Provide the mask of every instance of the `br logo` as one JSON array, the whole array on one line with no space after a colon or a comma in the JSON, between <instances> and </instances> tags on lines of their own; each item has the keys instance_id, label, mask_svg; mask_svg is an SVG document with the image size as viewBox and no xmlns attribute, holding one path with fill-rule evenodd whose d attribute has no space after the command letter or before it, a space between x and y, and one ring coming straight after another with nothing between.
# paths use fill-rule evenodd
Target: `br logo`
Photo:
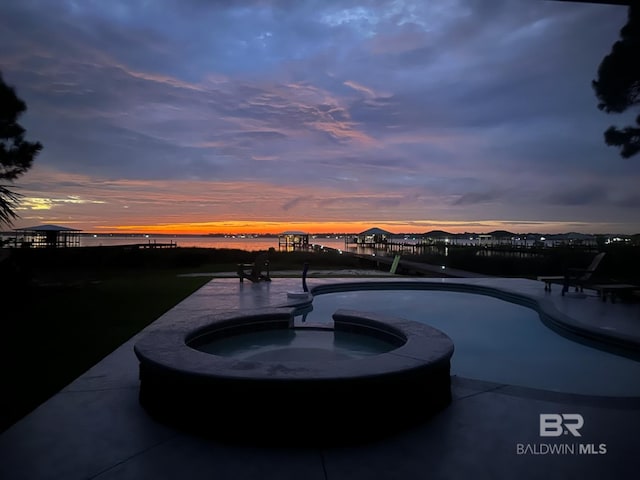
<instances>
[{"instance_id":1,"label":"br logo","mask_svg":"<svg viewBox=\"0 0 640 480\"><path fill-rule=\"evenodd\" d=\"M584 423L582 415L578 414L540 414L540 431L539 435L542 437L556 437L569 434L569 433L575 437L581 437L579 430L583 427Z\"/></svg>"}]
</instances>

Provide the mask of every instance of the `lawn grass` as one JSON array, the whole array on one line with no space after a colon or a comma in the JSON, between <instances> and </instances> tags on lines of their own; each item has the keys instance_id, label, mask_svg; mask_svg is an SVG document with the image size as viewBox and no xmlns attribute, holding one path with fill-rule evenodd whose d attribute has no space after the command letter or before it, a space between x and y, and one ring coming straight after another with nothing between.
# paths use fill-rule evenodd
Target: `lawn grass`
<instances>
[{"instance_id":1,"label":"lawn grass","mask_svg":"<svg viewBox=\"0 0 640 480\"><path fill-rule=\"evenodd\" d=\"M100 275L99 279L79 283L73 282L31 286L21 292L20 298L3 309L3 333L1 341L4 395L0 396L0 432L5 429L65 386L165 312L207 282L207 277L178 277L175 269L137 271L126 270Z\"/></svg>"}]
</instances>

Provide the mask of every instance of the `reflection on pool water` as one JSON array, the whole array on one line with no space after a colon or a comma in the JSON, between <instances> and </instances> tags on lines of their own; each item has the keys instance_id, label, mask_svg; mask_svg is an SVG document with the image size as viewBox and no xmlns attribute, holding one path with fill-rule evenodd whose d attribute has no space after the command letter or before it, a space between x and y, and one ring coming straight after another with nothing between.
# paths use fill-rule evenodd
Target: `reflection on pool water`
<instances>
[{"instance_id":1,"label":"reflection on pool water","mask_svg":"<svg viewBox=\"0 0 640 480\"><path fill-rule=\"evenodd\" d=\"M275 329L244 333L220 338L198 346L197 349L214 355L233 357L240 360L262 361L261 362L346 360L384 353L395 348L393 344L372 336L342 331L302 328L293 329Z\"/></svg>"},{"instance_id":2,"label":"reflection on pool water","mask_svg":"<svg viewBox=\"0 0 640 480\"><path fill-rule=\"evenodd\" d=\"M469 293L421 290L362 290L316 295L313 300L313 310L306 316L306 322L328 322L336 309L345 308L391 315L425 323L441 330L453 340L456 349L451 362L451 374L463 377L562 392L614 396L640 396L640 362L603 351L572 341L552 331L542 323L537 312L529 308L484 295Z\"/></svg>"}]
</instances>

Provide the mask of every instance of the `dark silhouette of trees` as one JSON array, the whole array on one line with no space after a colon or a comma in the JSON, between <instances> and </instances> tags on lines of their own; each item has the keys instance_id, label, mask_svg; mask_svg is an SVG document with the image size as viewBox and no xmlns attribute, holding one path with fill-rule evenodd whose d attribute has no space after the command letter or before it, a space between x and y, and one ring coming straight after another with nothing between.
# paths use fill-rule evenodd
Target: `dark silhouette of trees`
<instances>
[{"instance_id":1,"label":"dark silhouette of trees","mask_svg":"<svg viewBox=\"0 0 640 480\"><path fill-rule=\"evenodd\" d=\"M599 67L597 80L592 80L592 85L599 100L598 108L608 113L621 113L640 104L640 4L633 1L629 6L627 23L620 31L620 39L613 45L611 53L604 58ZM620 129L614 126L609 127L604 134L606 145L619 147L622 158L628 158L640 152L640 114L636 119L637 126L629 126Z\"/></svg>"},{"instance_id":2,"label":"dark silhouette of trees","mask_svg":"<svg viewBox=\"0 0 640 480\"><path fill-rule=\"evenodd\" d=\"M26 172L31 166L34 159L43 147L39 142L29 142L24 139L25 130L17 121L19 116L23 114L27 108L25 102L16 95L14 88L6 84L0 72L0 225L11 225L13 220L18 217L16 211L21 195L10 190L11 184L17 178Z\"/></svg>"}]
</instances>

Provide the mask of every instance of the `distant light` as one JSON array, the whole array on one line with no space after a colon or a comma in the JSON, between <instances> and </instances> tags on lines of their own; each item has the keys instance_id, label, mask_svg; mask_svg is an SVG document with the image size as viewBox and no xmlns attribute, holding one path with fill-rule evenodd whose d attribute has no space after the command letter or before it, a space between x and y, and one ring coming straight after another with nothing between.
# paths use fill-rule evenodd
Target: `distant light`
<instances>
[{"instance_id":1,"label":"distant light","mask_svg":"<svg viewBox=\"0 0 640 480\"><path fill-rule=\"evenodd\" d=\"M446 268L443 264L441 267L442 271L443 270Z\"/></svg>"},{"instance_id":2,"label":"distant light","mask_svg":"<svg viewBox=\"0 0 640 480\"><path fill-rule=\"evenodd\" d=\"M540 237L541 242L542 241L545 241L547 239L544 237Z\"/></svg>"},{"instance_id":3,"label":"distant light","mask_svg":"<svg viewBox=\"0 0 640 480\"><path fill-rule=\"evenodd\" d=\"M97 238L97 235L95 234L92 236L95 238Z\"/></svg>"}]
</instances>

